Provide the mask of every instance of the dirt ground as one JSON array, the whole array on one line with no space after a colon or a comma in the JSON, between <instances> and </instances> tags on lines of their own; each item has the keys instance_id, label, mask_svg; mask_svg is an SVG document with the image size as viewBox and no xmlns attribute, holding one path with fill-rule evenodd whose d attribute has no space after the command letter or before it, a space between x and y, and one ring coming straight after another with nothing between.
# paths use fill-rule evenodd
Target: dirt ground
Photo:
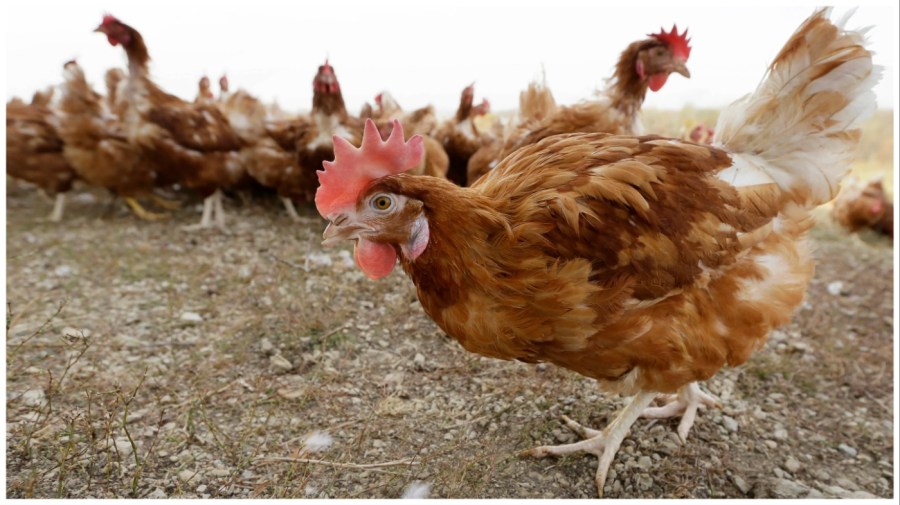
<instances>
[{"instance_id":1,"label":"dirt ground","mask_svg":"<svg viewBox=\"0 0 900 505\"><path fill-rule=\"evenodd\" d=\"M292 224L275 199L227 200L230 231L187 232L180 227L200 220L195 201L163 222L140 222L99 191L74 190L62 225L46 222L52 204L31 189L11 182L7 194L7 497L398 497L405 493L441 497L594 497L596 458L580 456L540 460L516 458L516 452L536 445L576 440L558 420L562 413L595 428L607 424L624 399L601 393L591 381L552 366L497 361L468 354L424 315L410 282L398 269L382 282L367 281L352 264L348 250L320 250L322 222L308 209L303 223ZM825 220L813 232L819 264L806 301L789 325L774 333L765 347L741 368L723 370L704 387L722 399L723 410L702 410L686 444L677 441L676 421L638 420L615 460L606 487L607 497L891 497L894 482L892 252L891 242L873 237L849 237Z\"/></svg>"}]
</instances>

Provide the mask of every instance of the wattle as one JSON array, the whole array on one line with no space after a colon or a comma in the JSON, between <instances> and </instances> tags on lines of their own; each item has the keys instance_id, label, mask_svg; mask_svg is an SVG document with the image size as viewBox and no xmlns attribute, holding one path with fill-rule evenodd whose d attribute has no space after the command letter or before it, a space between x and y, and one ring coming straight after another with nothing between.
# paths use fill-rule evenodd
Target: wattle
<instances>
[{"instance_id":1,"label":"wattle","mask_svg":"<svg viewBox=\"0 0 900 505\"><path fill-rule=\"evenodd\" d=\"M648 80L648 86L651 90L655 92L662 88L666 82L668 77L668 73L658 73L650 76Z\"/></svg>"},{"instance_id":2,"label":"wattle","mask_svg":"<svg viewBox=\"0 0 900 505\"><path fill-rule=\"evenodd\" d=\"M354 249L354 256L357 264L366 276L374 280L384 277L392 271L397 261L397 254L394 248L390 245L374 242L360 238L357 242Z\"/></svg>"}]
</instances>

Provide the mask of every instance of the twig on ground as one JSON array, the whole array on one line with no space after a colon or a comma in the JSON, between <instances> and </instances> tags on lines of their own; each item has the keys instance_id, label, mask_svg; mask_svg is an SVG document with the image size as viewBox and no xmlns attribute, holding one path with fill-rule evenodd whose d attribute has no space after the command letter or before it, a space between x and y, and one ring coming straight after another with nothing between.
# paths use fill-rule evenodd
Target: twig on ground
<instances>
[{"instance_id":1,"label":"twig on ground","mask_svg":"<svg viewBox=\"0 0 900 505\"><path fill-rule=\"evenodd\" d=\"M271 464L280 462L303 463L324 465L342 468L353 468L360 469L379 468L393 466L405 465L409 466L419 464L413 458L409 458L379 463L367 464L347 463L343 463L324 460L320 460L305 458L279 457L261 457L254 460L254 464L260 465Z\"/></svg>"}]
</instances>

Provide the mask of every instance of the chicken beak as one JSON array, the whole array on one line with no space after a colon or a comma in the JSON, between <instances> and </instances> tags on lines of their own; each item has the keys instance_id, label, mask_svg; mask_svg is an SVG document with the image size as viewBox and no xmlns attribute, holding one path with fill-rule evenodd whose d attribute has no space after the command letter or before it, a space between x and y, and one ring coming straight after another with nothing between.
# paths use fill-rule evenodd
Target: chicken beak
<instances>
[{"instance_id":1,"label":"chicken beak","mask_svg":"<svg viewBox=\"0 0 900 505\"><path fill-rule=\"evenodd\" d=\"M687 78L691 77L690 73L686 66L685 62L680 60L675 60L673 63L673 71L678 73L682 75Z\"/></svg>"},{"instance_id":2,"label":"chicken beak","mask_svg":"<svg viewBox=\"0 0 900 505\"><path fill-rule=\"evenodd\" d=\"M333 223L329 223L324 232L322 246L326 248L334 247L339 243L345 240L355 239L359 237L360 232L368 229L366 227L355 224L337 225Z\"/></svg>"}]
</instances>

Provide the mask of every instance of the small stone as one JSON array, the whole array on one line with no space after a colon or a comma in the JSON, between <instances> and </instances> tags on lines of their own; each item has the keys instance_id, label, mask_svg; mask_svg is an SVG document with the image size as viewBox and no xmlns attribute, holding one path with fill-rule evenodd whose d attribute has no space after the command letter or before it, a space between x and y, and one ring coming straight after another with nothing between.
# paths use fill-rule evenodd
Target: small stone
<instances>
[{"instance_id":1,"label":"small stone","mask_svg":"<svg viewBox=\"0 0 900 505\"><path fill-rule=\"evenodd\" d=\"M825 495L820 491L816 489L811 489L805 498L809 499L818 498L825 498Z\"/></svg>"},{"instance_id":2,"label":"small stone","mask_svg":"<svg viewBox=\"0 0 900 505\"><path fill-rule=\"evenodd\" d=\"M426 370L426 360L424 355L418 352L414 357L413 362L417 370Z\"/></svg>"},{"instance_id":3,"label":"small stone","mask_svg":"<svg viewBox=\"0 0 900 505\"><path fill-rule=\"evenodd\" d=\"M858 450L848 445L842 443L838 445L838 450L843 453L849 456L854 457L858 454Z\"/></svg>"},{"instance_id":4,"label":"small stone","mask_svg":"<svg viewBox=\"0 0 900 505\"><path fill-rule=\"evenodd\" d=\"M737 475L733 475L732 480L735 485L743 494L747 494L751 488L743 478Z\"/></svg>"},{"instance_id":5,"label":"small stone","mask_svg":"<svg viewBox=\"0 0 900 505\"><path fill-rule=\"evenodd\" d=\"M652 465L652 459L647 456L640 456L637 461L637 466L644 470L649 470Z\"/></svg>"},{"instance_id":6,"label":"small stone","mask_svg":"<svg viewBox=\"0 0 900 505\"><path fill-rule=\"evenodd\" d=\"M196 488L196 492L199 493L205 493L208 488L207 485L203 484L202 484Z\"/></svg>"},{"instance_id":7,"label":"small stone","mask_svg":"<svg viewBox=\"0 0 900 505\"><path fill-rule=\"evenodd\" d=\"M61 265L54 270L54 273L58 276L62 277L70 275L73 271L72 267L71 267L67 265Z\"/></svg>"},{"instance_id":8,"label":"small stone","mask_svg":"<svg viewBox=\"0 0 900 505\"><path fill-rule=\"evenodd\" d=\"M119 437L121 438L116 438L113 442L115 450L118 454L120 458L126 458L132 454L133 450L131 443L127 437Z\"/></svg>"},{"instance_id":9,"label":"small stone","mask_svg":"<svg viewBox=\"0 0 900 505\"><path fill-rule=\"evenodd\" d=\"M801 465L799 461L792 456L786 460L784 465L785 469L792 473L796 473L801 469Z\"/></svg>"},{"instance_id":10,"label":"small stone","mask_svg":"<svg viewBox=\"0 0 900 505\"><path fill-rule=\"evenodd\" d=\"M266 354L269 354L274 351L274 347L272 343L265 337L260 340L259 345L261 351Z\"/></svg>"},{"instance_id":11,"label":"small stone","mask_svg":"<svg viewBox=\"0 0 900 505\"><path fill-rule=\"evenodd\" d=\"M198 323L204 321L201 315L197 313L193 312L183 312L180 316L180 320L183 322L193 324Z\"/></svg>"},{"instance_id":12,"label":"small stone","mask_svg":"<svg viewBox=\"0 0 900 505\"><path fill-rule=\"evenodd\" d=\"M653 485L653 479L649 475L645 474L641 474L637 476L637 487L642 491L648 491Z\"/></svg>"},{"instance_id":13,"label":"small stone","mask_svg":"<svg viewBox=\"0 0 900 505\"><path fill-rule=\"evenodd\" d=\"M288 360L279 354L276 354L271 356L269 360L271 365L278 370L285 371L289 371L293 368L293 364Z\"/></svg>"},{"instance_id":14,"label":"small stone","mask_svg":"<svg viewBox=\"0 0 900 505\"><path fill-rule=\"evenodd\" d=\"M177 476L182 482L187 482L190 480L195 476L196 472L192 470L187 469L183 469L185 470L180 471Z\"/></svg>"},{"instance_id":15,"label":"small stone","mask_svg":"<svg viewBox=\"0 0 900 505\"><path fill-rule=\"evenodd\" d=\"M774 467L773 472L776 476L777 477L782 479L786 477L786 473L779 467Z\"/></svg>"},{"instance_id":16,"label":"small stone","mask_svg":"<svg viewBox=\"0 0 900 505\"><path fill-rule=\"evenodd\" d=\"M45 394L43 390L39 389L31 389L24 392L21 397L22 402L26 404L26 405L40 407L47 403L47 399Z\"/></svg>"},{"instance_id":17,"label":"small stone","mask_svg":"<svg viewBox=\"0 0 900 505\"><path fill-rule=\"evenodd\" d=\"M214 468L214 469L207 471L208 475L215 477L227 477L230 475L230 471L226 469L222 468Z\"/></svg>"},{"instance_id":18,"label":"small stone","mask_svg":"<svg viewBox=\"0 0 900 505\"><path fill-rule=\"evenodd\" d=\"M783 428L779 428L774 431L773 435L775 439L780 440L787 440L788 436L788 432L784 429Z\"/></svg>"},{"instance_id":19,"label":"small stone","mask_svg":"<svg viewBox=\"0 0 900 505\"><path fill-rule=\"evenodd\" d=\"M848 498L867 499L874 499L879 497L863 490L859 490L851 493L847 496Z\"/></svg>"},{"instance_id":20,"label":"small stone","mask_svg":"<svg viewBox=\"0 0 900 505\"><path fill-rule=\"evenodd\" d=\"M162 499L167 498L167 496L165 492L162 488L156 488L146 496L146 498L153 499Z\"/></svg>"},{"instance_id":21,"label":"small stone","mask_svg":"<svg viewBox=\"0 0 900 505\"><path fill-rule=\"evenodd\" d=\"M773 490L773 492L777 498L796 498L809 492L809 487L797 482L782 478L777 480L776 484Z\"/></svg>"},{"instance_id":22,"label":"small stone","mask_svg":"<svg viewBox=\"0 0 900 505\"><path fill-rule=\"evenodd\" d=\"M775 449L779 446L778 445L775 441L769 440L765 440L764 443L769 449Z\"/></svg>"},{"instance_id":23,"label":"small stone","mask_svg":"<svg viewBox=\"0 0 900 505\"><path fill-rule=\"evenodd\" d=\"M739 426L736 420L729 416L723 414L722 418L722 422L724 426L728 431L733 432L737 432Z\"/></svg>"},{"instance_id":24,"label":"small stone","mask_svg":"<svg viewBox=\"0 0 900 505\"><path fill-rule=\"evenodd\" d=\"M844 488L851 490L857 490L858 488L856 483L844 477L840 477L836 479L837 485Z\"/></svg>"},{"instance_id":25,"label":"small stone","mask_svg":"<svg viewBox=\"0 0 900 505\"><path fill-rule=\"evenodd\" d=\"M840 281L835 281L827 284L827 289L828 293L834 296L840 295L844 293L843 288L843 283Z\"/></svg>"}]
</instances>

